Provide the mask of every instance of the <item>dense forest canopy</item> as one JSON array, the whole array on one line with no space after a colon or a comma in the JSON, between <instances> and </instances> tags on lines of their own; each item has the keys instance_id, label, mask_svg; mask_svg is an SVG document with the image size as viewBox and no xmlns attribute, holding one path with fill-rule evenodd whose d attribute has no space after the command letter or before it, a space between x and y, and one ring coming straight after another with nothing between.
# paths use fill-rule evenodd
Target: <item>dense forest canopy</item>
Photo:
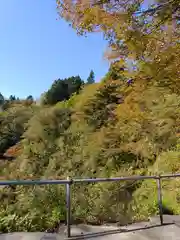
<instances>
[{"instance_id":1,"label":"dense forest canopy","mask_svg":"<svg viewBox=\"0 0 180 240\"><path fill-rule=\"evenodd\" d=\"M89 76L85 82L78 76L55 80L47 92L43 93L39 104L30 96L23 100L11 96L7 100L0 94L0 153L2 157L0 161L0 175L2 179L63 179L67 177L108 177L170 173L180 172L180 45L179 38L180 4L179 0L158 0L144 5L143 1L136 0L126 1L101 0L95 1L84 0L68 1L57 1L57 8L59 15L67 21L81 34L99 31L103 33L109 44L106 56L111 60L110 69L100 82L96 83L94 72L90 72ZM147 219L149 215L157 214L157 199L155 182L148 181L93 184L72 186L72 203L73 221L77 221L100 224L106 222L117 222L124 224L137 220ZM45 230L60 221L65 221L65 194L64 187L60 186L26 188L21 186L16 188L6 187L0 189L0 231ZM174 213L180 215L179 200L179 194L180 180L163 181L163 205ZM133 64L133 69L128 66L130 60ZM5 159L9 157L15 158L9 162Z\"/></svg>"}]
</instances>

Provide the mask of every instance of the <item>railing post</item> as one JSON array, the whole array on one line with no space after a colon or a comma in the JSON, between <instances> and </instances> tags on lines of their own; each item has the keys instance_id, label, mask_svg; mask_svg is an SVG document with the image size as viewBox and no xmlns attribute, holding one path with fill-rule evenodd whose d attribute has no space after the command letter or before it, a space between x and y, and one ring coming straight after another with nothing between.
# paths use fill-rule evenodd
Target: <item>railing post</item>
<instances>
[{"instance_id":1,"label":"railing post","mask_svg":"<svg viewBox=\"0 0 180 240\"><path fill-rule=\"evenodd\" d=\"M66 217L67 221L66 219L67 223L67 236L68 238L71 237L71 182L69 177L67 177L67 181L68 179L69 181L66 185L66 215L67 215Z\"/></svg>"},{"instance_id":2,"label":"railing post","mask_svg":"<svg viewBox=\"0 0 180 240\"><path fill-rule=\"evenodd\" d=\"M156 178L157 185L158 199L158 204L159 210L160 222L162 226L163 224L163 212L162 197L162 193L161 189L162 191L161 184L161 177L160 176Z\"/></svg>"}]
</instances>

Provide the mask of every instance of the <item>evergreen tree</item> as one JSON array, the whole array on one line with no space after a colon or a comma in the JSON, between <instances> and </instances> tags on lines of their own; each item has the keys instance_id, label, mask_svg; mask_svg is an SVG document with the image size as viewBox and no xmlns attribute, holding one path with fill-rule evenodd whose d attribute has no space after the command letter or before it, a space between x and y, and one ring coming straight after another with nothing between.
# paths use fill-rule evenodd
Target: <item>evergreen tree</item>
<instances>
[{"instance_id":1,"label":"evergreen tree","mask_svg":"<svg viewBox=\"0 0 180 240\"><path fill-rule=\"evenodd\" d=\"M9 100L11 101L15 101L16 99L16 97L12 95L10 95Z\"/></svg>"},{"instance_id":2,"label":"evergreen tree","mask_svg":"<svg viewBox=\"0 0 180 240\"><path fill-rule=\"evenodd\" d=\"M52 105L55 104L60 101L68 100L71 96L74 93L78 93L84 83L80 77L81 76L73 76L68 78L55 80L51 87L50 88L47 92L44 97L44 104L48 104Z\"/></svg>"},{"instance_id":3,"label":"evergreen tree","mask_svg":"<svg viewBox=\"0 0 180 240\"><path fill-rule=\"evenodd\" d=\"M88 78L87 79L87 84L91 84L95 83L95 75L93 70L91 70Z\"/></svg>"},{"instance_id":4,"label":"evergreen tree","mask_svg":"<svg viewBox=\"0 0 180 240\"><path fill-rule=\"evenodd\" d=\"M32 95L29 95L26 99L26 100L31 101L33 102L34 100Z\"/></svg>"},{"instance_id":5,"label":"evergreen tree","mask_svg":"<svg viewBox=\"0 0 180 240\"><path fill-rule=\"evenodd\" d=\"M3 95L0 93L0 105L3 105L5 100Z\"/></svg>"}]
</instances>

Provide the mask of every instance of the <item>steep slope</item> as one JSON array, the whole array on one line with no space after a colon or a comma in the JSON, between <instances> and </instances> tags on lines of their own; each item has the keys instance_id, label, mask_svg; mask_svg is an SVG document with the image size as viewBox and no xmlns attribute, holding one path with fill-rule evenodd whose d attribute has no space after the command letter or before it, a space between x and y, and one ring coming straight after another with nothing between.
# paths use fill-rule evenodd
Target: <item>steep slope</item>
<instances>
[{"instance_id":1,"label":"steep slope","mask_svg":"<svg viewBox=\"0 0 180 240\"><path fill-rule=\"evenodd\" d=\"M27 125L27 129L23 135L20 153L16 160L8 164L3 171L4 178L15 179L63 179L67 177L109 177L158 173L163 172L179 172L179 151L177 147L178 142L178 131L180 116L179 110L180 100L179 96L168 89L158 87L140 80L130 85L121 80L109 80L97 84L93 84L85 87L79 95L72 96L68 101L59 103L51 107L44 107L31 118ZM73 220L92 223L114 222L118 221L122 224L146 217L157 212L155 192L146 190L155 187L145 181L136 183L132 182L93 184L88 184L72 186L72 202ZM15 189L3 188L1 196L0 227L2 231L41 230L51 227L58 221L65 221L65 190L63 186L25 187L20 186ZM174 165L171 165L171 155L174 160ZM164 191L168 190L172 183L170 183ZM174 209L178 201L173 201ZM175 212L179 213L178 207ZM162 169L158 167L162 164Z\"/></svg>"}]
</instances>

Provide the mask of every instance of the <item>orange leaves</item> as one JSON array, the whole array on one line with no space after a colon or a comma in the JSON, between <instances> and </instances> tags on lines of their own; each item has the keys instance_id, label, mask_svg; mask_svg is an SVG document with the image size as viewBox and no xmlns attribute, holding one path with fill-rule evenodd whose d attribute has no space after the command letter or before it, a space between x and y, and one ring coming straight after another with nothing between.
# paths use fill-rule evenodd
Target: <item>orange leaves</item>
<instances>
[{"instance_id":1,"label":"orange leaves","mask_svg":"<svg viewBox=\"0 0 180 240\"><path fill-rule=\"evenodd\" d=\"M17 144L13 146L8 149L4 154L4 156L9 157L14 157L15 158L19 156L21 152L22 148L21 150L22 146L21 148L20 144Z\"/></svg>"}]
</instances>

